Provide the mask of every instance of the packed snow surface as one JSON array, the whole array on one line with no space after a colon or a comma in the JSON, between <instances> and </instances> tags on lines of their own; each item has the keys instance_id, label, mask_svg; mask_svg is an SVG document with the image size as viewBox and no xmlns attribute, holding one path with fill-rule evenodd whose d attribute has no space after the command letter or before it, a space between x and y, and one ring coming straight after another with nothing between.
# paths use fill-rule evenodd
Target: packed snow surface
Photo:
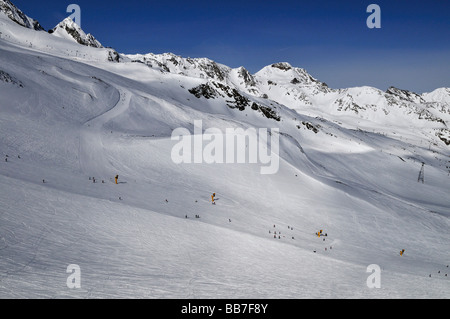
<instances>
[{"instance_id":1,"label":"packed snow surface","mask_svg":"<svg viewBox=\"0 0 450 319\"><path fill-rule=\"evenodd\" d=\"M393 88L385 92L371 87L332 89L299 68L283 63L272 64L253 75L243 68L233 69L207 59L184 58L171 54L122 55L109 48L84 46L64 36L22 27L0 11L0 298L449 298L450 178L449 88L442 88L421 95ZM227 128L266 128L279 138L279 169L275 174L261 174L261 163L175 163L171 154L177 142L170 137L176 128L185 128L194 133L194 121L202 121L203 131L211 127L225 133ZM79 289L68 286L68 265L79 265ZM380 266L379 288L370 288L368 265ZM215 206L211 202L211 193L216 193Z\"/></svg>"}]
</instances>

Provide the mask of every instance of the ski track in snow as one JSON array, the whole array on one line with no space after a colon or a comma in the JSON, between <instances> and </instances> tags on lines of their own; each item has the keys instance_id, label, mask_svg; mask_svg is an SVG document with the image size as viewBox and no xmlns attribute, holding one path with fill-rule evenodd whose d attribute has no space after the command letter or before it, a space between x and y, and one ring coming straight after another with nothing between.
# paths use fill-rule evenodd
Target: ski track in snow
<instances>
[{"instance_id":1,"label":"ski track in snow","mask_svg":"<svg viewBox=\"0 0 450 319\"><path fill-rule=\"evenodd\" d=\"M325 98L305 72L286 65L268 66L253 76L256 84L252 93L234 71L216 63L213 69L231 73L223 82L203 76L206 60L187 61L172 55L150 56L153 66L124 60L119 63L107 62L108 49L86 47L12 24L1 13L0 70L23 83L23 87L0 81L0 151L9 161L0 160L0 298L364 298L449 298L448 254L450 205L448 194L448 149L433 131L440 123L408 117L407 106L391 106L386 114L385 96L375 89L361 88L331 91ZM272 176L260 175L260 165L238 164L174 164L170 156L173 144L169 134L177 127L193 128L193 121L202 119L205 128L280 127L280 170ZM233 98L211 81L236 89L239 94L280 114L281 122L269 119L249 106L242 111L228 107ZM360 114L338 113L335 103L340 96L343 102L364 100L366 109L359 109ZM79 264L81 271L81 289L71 289L66 286L68 264ZM381 289L367 288L367 265L376 263L381 267ZM203 84L218 89L216 98L196 97L187 90ZM424 184L416 183L421 161L426 162ZM423 97L445 101L445 91L440 90ZM307 86L294 86L291 77L308 79ZM303 92L314 104L298 106ZM370 107L373 97L380 103L375 111ZM165 62L171 73L156 63L158 59ZM210 196L215 191L217 204L212 206ZM439 115L448 120L444 105ZM315 235L321 228L327 236ZM399 256L400 249L406 249L404 256ZM119 185L113 182L118 173Z\"/></svg>"}]
</instances>

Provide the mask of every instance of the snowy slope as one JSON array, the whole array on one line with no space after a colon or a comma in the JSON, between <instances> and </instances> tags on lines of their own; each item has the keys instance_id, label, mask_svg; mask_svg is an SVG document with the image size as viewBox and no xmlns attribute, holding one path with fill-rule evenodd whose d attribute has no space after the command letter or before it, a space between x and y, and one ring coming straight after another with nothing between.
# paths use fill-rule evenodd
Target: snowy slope
<instances>
[{"instance_id":1,"label":"snowy slope","mask_svg":"<svg viewBox=\"0 0 450 319\"><path fill-rule=\"evenodd\" d=\"M334 90L309 75L305 70L282 63L271 64L253 76L243 68L233 69L205 58L198 59L184 58L171 54L121 55L116 59L109 59L115 50L81 45L72 40L22 27L0 12L0 148L2 157L0 163L0 297L7 298L422 298L450 298L449 268L450 150L445 142L449 112L446 88L420 96L392 89L387 92L367 87ZM203 130L210 128L278 128L280 133L280 170L274 175L260 175L261 164L175 164L170 156L175 142L170 138L174 129L183 127L193 132L196 120L203 120ZM81 289L68 289L66 267L75 263L81 268ZM381 266L381 289L367 288L367 266L372 264ZM417 179L423 162L424 166L424 184ZM210 194L217 193L216 205L210 205ZM327 233L326 238L314 235L320 229ZM120 180L116 186L113 179L117 173Z\"/></svg>"}]
</instances>

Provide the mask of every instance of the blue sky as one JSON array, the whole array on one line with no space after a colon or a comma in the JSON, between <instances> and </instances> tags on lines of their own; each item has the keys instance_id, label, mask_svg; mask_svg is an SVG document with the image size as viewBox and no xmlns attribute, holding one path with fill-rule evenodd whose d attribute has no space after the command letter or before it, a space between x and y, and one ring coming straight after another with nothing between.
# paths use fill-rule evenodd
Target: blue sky
<instances>
[{"instance_id":1,"label":"blue sky","mask_svg":"<svg viewBox=\"0 0 450 319\"><path fill-rule=\"evenodd\" d=\"M195 1L145 1L129 0L125 1L83 0L60 1L52 0L11 0L14 4L31 17L37 19L45 29L50 29L70 14L66 12L67 5L74 3L81 7L81 19L83 31L94 35L103 45L112 47L122 53L158 53L171 52L184 57L206 57L232 67L243 66L253 73L270 64L277 62L288 62L294 66L305 68L310 74L334 88L368 85L384 90L391 86L422 93L440 87L450 87L450 0L347 1L343 0L289 1L282 0L274 1ZM381 11L381 29L368 29L366 19L371 14L366 12L367 6L372 3L379 4Z\"/></svg>"}]
</instances>

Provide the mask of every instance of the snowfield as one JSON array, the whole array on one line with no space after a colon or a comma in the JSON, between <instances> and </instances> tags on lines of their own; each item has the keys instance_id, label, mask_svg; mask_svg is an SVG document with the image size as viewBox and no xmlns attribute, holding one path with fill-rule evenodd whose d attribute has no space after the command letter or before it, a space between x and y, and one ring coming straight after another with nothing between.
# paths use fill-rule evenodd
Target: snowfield
<instances>
[{"instance_id":1,"label":"snowfield","mask_svg":"<svg viewBox=\"0 0 450 319\"><path fill-rule=\"evenodd\" d=\"M271 65L252 76L244 68L232 69L208 59L183 58L172 54L122 55L109 48L84 46L66 37L61 27L57 35L24 27L10 20L0 9L0 298L353 298L450 298L450 195L450 88L441 88L421 95L393 88L387 92L367 87L334 90L312 77L304 70L282 63ZM174 163L171 153L177 142L171 138L175 128L185 128L194 133L194 121L201 121L205 129L252 128L279 129L279 153L277 174L260 174L261 163ZM69 288L67 266L79 265L79 288ZM370 265L379 265L379 288L369 288ZM216 193L216 205L211 205L211 194Z\"/></svg>"}]
</instances>

